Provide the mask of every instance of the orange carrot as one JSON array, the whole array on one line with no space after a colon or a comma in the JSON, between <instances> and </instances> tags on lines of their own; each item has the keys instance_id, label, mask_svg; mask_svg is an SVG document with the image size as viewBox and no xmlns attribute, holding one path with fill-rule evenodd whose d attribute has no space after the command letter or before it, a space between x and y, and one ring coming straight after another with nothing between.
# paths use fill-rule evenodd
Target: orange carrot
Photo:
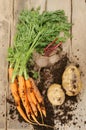
<instances>
[{"instance_id":1,"label":"orange carrot","mask_svg":"<svg viewBox=\"0 0 86 130\"><path fill-rule=\"evenodd\" d=\"M26 80L25 81L26 85L28 88L32 88L31 83L29 79L28 79Z\"/></svg>"},{"instance_id":2,"label":"orange carrot","mask_svg":"<svg viewBox=\"0 0 86 130\"><path fill-rule=\"evenodd\" d=\"M23 118L26 122L31 123L32 123L31 120L30 122L24 112L20 106L17 106L17 109L19 113Z\"/></svg>"},{"instance_id":3,"label":"orange carrot","mask_svg":"<svg viewBox=\"0 0 86 130\"><path fill-rule=\"evenodd\" d=\"M32 100L32 102L36 105L37 105L37 101L34 93L33 90L31 93L30 91L30 96Z\"/></svg>"},{"instance_id":4,"label":"orange carrot","mask_svg":"<svg viewBox=\"0 0 86 130\"><path fill-rule=\"evenodd\" d=\"M16 78L15 80L12 84L12 81L10 84L10 88L13 96L16 104L18 105L16 106L20 105L20 98L18 94L18 86ZM9 68L8 72L9 70L9 79L11 80L12 79L13 69L14 68Z\"/></svg>"},{"instance_id":5,"label":"orange carrot","mask_svg":"<svg viewBox=\"0 0 86 130\"><path fill-rule=\"evenodd\" d=\"M26 94L26 90L25 81L23 76L19 76L18 78L19 86L19 94L22 101L24 107L26 111L26 113L28 117L29 119L30 117L30 115L31 111L29 105L28 99Z\"/></svg>"},{"instance_id":6,"label":"orange carrot","mask_svg":"<svg viewBox=\"0 0 86 130\"><path fill-rule=\"evenodd\" d=\"M46 111L44 106L44 102L42 97L38 89L35 84L34 80L32 78L28 78L30 79L26 80L26 84L28 87L29 88L33 91L30 92L29 95L31 92L32 101L34 102L33 100L35 100L35 104L38 106L39 113L40 112L41 113L42 112L45 117L46 117ZM42 105L42 107L39 107L40 105L39 106L40 101ZM37 97L38 101L36 99ZM38 93L38 97L37 95ZM32 86L32 89L31 88ZM34 93L35 93L35 94L34 95ZM41 99L40 100L40 98L41 98ZM38 102L39 100L39 103ZM40 111L40 110L41 110L42 111Z\"/></svg>"},{"instance_id":7,"label":"orange carrot","mask_svg":"<svg viewBox=\"0 0 86 130\"><path fill-rule=\"evenodd\" d=\"M19 76L18 79L19 83L19 87L17 82L16 78L13 83L11 81L10 87L11 87L11 91L17 106L16 106L18 111L20 114L25 120L26 121L30 123L31 124L37 125L38 123L38 125L52 128L52 126L44 124L39 123L35 117L29 105L28 99L27 98L26 89L25 82L23 76ZM21 105L20 102L20 98L21 98L23 105L26 111L27 116L25 115L20 105ZM13 69L9 68L9 76L10 80L12 80L12 77ZM35 122L32 122L31 118L30 120L30 114L31 116ZM27 117L28 115L29 119Z\"/></svg>"},{"instance_id":8,"label":"orange carrot","mask_svg":"<svg viewBox=\"0 0 86 130\"><path fill-rule=\"evenodd\" d=\"M10 81L12 79L13 69L14 68L9 68L8 71Z\"/></svg>"},{"instance_id":9,"label":"orange carrot","mask_svg":"<svg viewBox=\"0 0 86 130\"><path fill-rule=\"evenodd\" d=\"M30 79L26 80L25 80L27 92L27 96L32 109L36 117L38 114L37 113L37 109L35 104L33 102L31 98L30 94L32 91L31 84L29 80Z\"/></svg>"},{"instance_id":10,"label":"orange carrot","mask_svg":"<svg viewBox=\"0 0 86 130\"><path fill-rule=\"evenodd\" d=\"M29 79L25 81L26 83L27 93L29 102L30 102L32 109L35 115L37 116L37 108L38 110L39 111L41 115L42 121L43 123L43 118L42 114L43 112L44 116L46 115L46 111L44 111L45 109L43 106L41 110L41 108L36 98L36 97L33 92L33 88L32 88L30 80ZM34 97L31 98L30 93L33 93ZM35 102L37 103L34 104L33 98L35 98Z\"/></svg>"},{"instance_id":11,"label":"orange carrot","mask_svg":"<svg viewBox=\"0 0 86 130\"><path fill-rule=\"evenodd\" d=\"M45 117L46 117L46 110L44 106L42 106L41 109L42 112Z\"/></svg>"},{"instance_id":12,"label":"orange carrot","mask_svg":"<svg viewBox=\"0 0 86 130\"><path fill-rule=\"evenodd\" d=\"M33 89L33 91L39 103L42 103L43 102L43 98L40 93L38 89L35 84L34 80L31 78L29 78L29 79L31 83L31 85Z\"/></svg>"},{"instance_id":13,"label":"orange carrot","mask_svg":"<svg viewBox=\"0 0 86 130\"><path fill-rule=\"evenodd\" d=\"M18 86L16 81L13 82L15 83L10 83L10 86L11 92L14 98L16 106L20 105L20 98L18 94Z\"/></svg>"},{"instance_id":14,"label":"orange carrot","mask_svg":"<svg viewBox=\"0 0 86 130\"><path fill-rule=\"evenodd\" d=\"M24 113L20 105L20 98L18 92L18 87L17 80L16 80L12 83L10 83L10 86L12 94L14 98L14 100L16 104L17 109L18 111L25 121L31 123L28 119L26 115ZM14 68L9 68L8 73L9 71L9 75L10 81L12 79L13 69Z\"/></svg>"},{"instance_id":15,"label":"orange carrot","mask_svg":"<svg viewBox=\"0 0 86 130\"><path fill-rule=\"evenodd\" d=\"M37 112L37 108L35 104L33 103L31 98L29 94L31 94L30 93L29 89L27 92L28 94L27 94L29 102L31 106L32 110L36 117L38 115Z\"/></svg>"}]
</instances>

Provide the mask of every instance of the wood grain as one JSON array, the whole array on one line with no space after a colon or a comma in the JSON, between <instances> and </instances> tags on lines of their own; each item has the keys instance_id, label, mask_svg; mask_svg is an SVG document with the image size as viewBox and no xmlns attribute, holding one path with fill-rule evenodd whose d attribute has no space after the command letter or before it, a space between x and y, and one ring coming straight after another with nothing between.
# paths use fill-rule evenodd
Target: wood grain
<instances>
[{"instance_id":1,"label":"wood grain","mask_svg":"<svg viewBox=\"0 0 86 130\"><path fill-rule=\"evenodd\" d=\"M8 1L9 0L2 1L4 0L0 0L0 128L1 130L5 130L6 128L7 121L6 114L6 107L7 109L6 103L6 99L8 84L8 74L7 70L8 66L7 59L7 50L9 45L10 39L10 12L9 14L10 10L11 2L10 0Z\"/></svg>"},{"instance_id":2,"label":"wood grain","mask_svg":"<svg viewBox=\"0 0 86 130\"><path fill-rule=\"evenodd\" d=\"M13 44L13 40L16 30L16 25L18 20L18 16L21 10L24 9L29 9L33 8L35 9L40 6L40 12L47 10L51 11L53 10L57 10L61 9L65 11L65 13L68 17L69 22L73 22L73 26L71 30L69 31L72 33L73 37L63 44L63 50L69 54L71 59L75 62L79 64L80 66L81 75L82 79L83 87L81 94L78 96L80 96L80 100L77 106L77 108L74 112L75 116L72 121L76 121L78 123L75 125L73 125L73 122L70 122L70 123L63 126L62 126L55 121L56 125L55 124L56 128L55 130L58 128L61 130L85 130L86 128L86 124L83 122L86 122L86 101L85 103L86 97L86 87L85 89L86 83L86 68L85 70L86 62L86 44L85 46L86 38L85 34L86 32L86 26L85 28L86 20L86 0L0 0L0 61L1 59L0 66L0 85L1 89L0 94L0 130L33 130L33 127L30 125L24 122L19 122L18 119L18 114L16 114L16 110L15 106L6 102L6 99L7 97L13 99L11 95L8 83L8 63L6 59L7 59L7 50L9 46ZM14 108L14 116L12 116L12 108ZM77 117L77 121L76 118L74 118ZM56 114L56 109L55 112ZM11 115L10 113L11 111ZM7 117L6 115L7 113Z\"/></svg>"},{"instance_id":3,"label":"wood grain","mask_svg":"<svg viewBox=\"0 0 86 130\"><path fill-rule=\"evenodd\" d=\"M16 32L16 25L18 21L18 17L20 12L21 12L21 10L25 9L29 9L30 7L30 1L28 0L21 0L23 1L19 0L12 0L11 9L11 31L10 29L11 33L10 41L10 45L11 47L13 43L13 39ZM19 123L18 118L19 120L18 116L18 112L16 115L17 110L16 112L16 107L14 105L7 103L7 120L8 118L7 123L7 130L12 129L10 130L14 129L13 130L19 129L23 129L23 127L27 129L27 128L31 130L33 129L26 123L22 121L23 122L20 121ZM8 98L13 101L14 101L10 91L10 90L9 88L8 94Z\"/></svg>"},{"instance_id":4,"label":"wood grain","mask_svg":"<svg viewBox=\"0 0 86 130\"><path fill-rule=\"evenodd\" d=\"M78 124L80 124L81 127L80 130L86 129L86 124L84 124L84 123L86 119L86 44L85 46L86 42L86 26L85 28L86 24L86 4L84 0L78 1L80 0L73 0L72 3L73 1L72 15L73 25L74 23L72 30L73 37L72 40L72 56L74 61L80 65L81 76L82 80L82 84L83 88L80 96L81 100L81 102L79 102L77 110ZM75 128L76 130L79 129L77 126Z\"/></svg>"},{"instance_id":5,"label":"wood grain","mask_svg":"<svg viewBox=\"0 0 86 130\"><path fill-rule=\"evenodd\" d=\"M31 5L30 0L21 0L23 1L19 0L12 0L12 7L11 5L12 10L11 23L11 44L13 44L13 40L16 30L16 25L18 21L18 17L21 10L26 9L30 9Z\"/></svg>"},{"instance_id":6,"label":"wood grain","mask_svg":"<svg viewBox=\"0 0 86 130\"><path fill-rule=\"evenodd\" d=\"M86 57L86 48L85 44L86 40L86 35L85 37L86 30L85 26L86 20L86 4L84 0L81 1L77 0L75 1L73 0L73 10L72 17L74 25L73 26L72 31L73 35L72 44L73 50L73 54L76 58L76 60L80 62L81 66L82 65L86 63L85 59ZM77 7L77 3L79 3L78 5Z\"/></svg>"},{"instance_id":7,"label":"wood grain","mask_svg":"<svg viewBox=\"0 0 86 130\"><path fill-rule=\"evenodd\" d=\"M38 9L36 8L40 7L40 13L41 13L45 10L46 4L46 0L31 0L31 8Z\"/></svg>"}]
</instances>

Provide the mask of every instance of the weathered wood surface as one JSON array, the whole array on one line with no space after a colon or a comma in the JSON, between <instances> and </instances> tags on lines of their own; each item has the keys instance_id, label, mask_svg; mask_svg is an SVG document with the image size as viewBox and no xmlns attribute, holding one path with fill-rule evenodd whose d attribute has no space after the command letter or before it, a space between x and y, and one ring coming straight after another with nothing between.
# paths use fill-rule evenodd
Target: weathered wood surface
<instances>
[{"instance_id":1,"label":"weathered wood surface","mask_svg":"<svg viewBox=\"0 0 86 130\"><path fill-rule=\"evenodd\" d=\"M79 102L77 109L75 113L77 114L78 119L78 123L81 127L80 126L80 130L82 130L86 129L86 124L84 124L84 121L86 121L86 86L85 88L86 84L86 59L85 61L86 57L86 35L85 37L86 29L85 25L86 21L86 1L84 0L78 1L80 0L73 0L72 3L72 21L74 25L73 24L72 31L73 36L72 41L72 55L74 60L77 61L78 64L79 62L80 68L83 74L82 75L82 79L83 87L82 92L80 96L81 100L81 102ZM76 126L73 130L77 130Z\"/></svg>"},{"instance_id":2,"label":"weathered wood surface","mask_svg":"<svg viewBox=\"0 0 86 130\"><path fill-rule=\"evenodd\" d=\"M7 105L6 102L6 95L8 84L8 71L7 73L8 64L6 58L7 60L7 49L10 43L10 20L11 10L10 12L11 8L11 2L10 0L8 1L9 0L2 1L4 0L0 0L0 130L5 130L6 128L7 123L6 112Z\"/></svg>"},{"instance_id":3,"label":"weathered wood surface","mask_svg":"<svg viewBox=\"0 0 86 130\"><path fill-rule=\"evenodd\" d=\"M10 117L11 107L15 109L16 108L12 105L9 105L6 101L6 97L11 98L10 93L8 82L8 64L6 59L7 55L7 50L8 46L13 44L13 38L15 31L17 21L19 13L22 9L27 8L27 9L36 8L39 6L41 7L41 12L45 10L54 10L63 9L68 17L69 21L73 23L74 24L71 30L71 32L73 36L73 38L68 40L66 44L64 44L64 50L68 52L70 55L72 60L73 60L80 64L80 68L82 72L84 75L82 76L83 88L83 89L80 96L81 100L79 103L75 112L75 115L77 115L77 121L74 117L73 121L77 122L77 125L73 125L73 122L64 126L62 126L57 124L55 125L59 127L59 130L85 130L86 128L86 124L84 123L86 120L86 101L85 103L86 97L86 90L85 85L86 87L86 80L85 82L86 76L86 68L85 70L86 62L86 44L85 46L86 36L85 37L86 30L85 26L86 20L86 4L85 0L39 0L0 0L0 60L1 58L0 67L0 85L1 89L0 94L0 130L21 130L33 130L33 127L24 122L20 123L16 114L14 114L13 118L15 118L13 121Z\"/></svg>"}]
</instances>

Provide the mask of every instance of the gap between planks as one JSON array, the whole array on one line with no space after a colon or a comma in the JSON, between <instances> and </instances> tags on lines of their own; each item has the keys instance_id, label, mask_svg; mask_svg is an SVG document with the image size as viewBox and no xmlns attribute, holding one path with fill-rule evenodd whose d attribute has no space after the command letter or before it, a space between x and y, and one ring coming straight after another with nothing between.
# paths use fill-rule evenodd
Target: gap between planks
<instances>
[{"instance_id":1,"label":"gap between planks","mask_svg":"<svg viewBox=\"0 0 86 130\"><path fill-rule=\"evenodd\" d=\"M73 23L72 24L73 20L72 22L72 17L73 5L72 0L71 1L71 12L70 21L72 25ZM72 38L71 36L70 42L71 40L71 47L72 45ZM72 26L70 32L71 34L72 35Z\"/></svg>"},{"instance_id":2,"label":"gap between planks","mask_svg":"<svg viewBox=\"0 0 86 130\"><path fill-rule=\"evenodd\" d=\"M11 1L11 5L10 9L11 7L10 12L10 24L9 31L10 29L9 34L9 46L8 46L9 48L12 44L12 33L13 29L12 28L14 21L14 0ZM8 108L7 99L9 95L9 81L8 81L8 85L6 91L6 124L5 128L6 126L5 130L8 130ZM8 64L7 68L7 72L8 72L9 64ZM7 74L7 78L8 80L8 75Z\"/></svg>"}]
</instances>

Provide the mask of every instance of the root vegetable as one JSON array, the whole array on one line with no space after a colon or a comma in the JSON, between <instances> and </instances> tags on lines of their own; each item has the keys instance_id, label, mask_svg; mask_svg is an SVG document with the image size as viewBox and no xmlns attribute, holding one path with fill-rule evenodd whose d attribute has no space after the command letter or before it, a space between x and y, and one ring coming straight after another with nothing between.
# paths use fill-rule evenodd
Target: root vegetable
<instances>
[{"instance_id":1,"label":"root vegetable","mask_svg":"<svg viewBox=\"0 0 86 130\"><path fill-rule=\"evenodd\" d=\"M34 60L38 67L42 68L43 67L47 66L49 64L49 60L47 56L43 56L40 54L36 52L34 52L33 57Z\"/></svg>"},{"instance_id":2,"label":"root vegetable","mask_svg":"<svg viewBox=\"0 0 86 130\"><path fill-rule=\"evenodd\" d=\"M59 55L55 54L49 57L49 64L53 64L57 62L59 59Z\"/></svg>"},{"instance_id":3,"label":"root vegetable","mask_svg":"<svg viewBox=\"0 0 86 130\"><path fill-rule=\"evenodd\" d=\"M62 85L65 90L67 95L70 96L74 96L80 93L82 86L80 75L80 73L77 67L73 65L71 65L67 67L64 72L62 78Z\"/></svg>"},{"instance_id":4,"label":"root vegetable","mask_svg":"<svg viewBox=\"0 0 86 130\"><path fill-rule=\"evenodd\" d=\"M41 107L41 106L38 101L40 100L36 100L39 98L36 98L36 94L35 94L31 85L31 84L30 80L32 81L35 86L35 84L33 80L33 79L30 78L30 79L29 79L25 81L26 83L27 93L28 99L32 107L32 109L36 116L37 116L37 108L40 113L42 117L42 113L46 118L46 111L44 106ZM37 91L39 91L36 86L34 87L36 87ZM36 92L38 93L40 92ZM41 95L41 94L40 93L40 95Z\"/></svg>"},{"instance_id":5,"label":"root vegetable","mask_svg":"<svg viewBox=\"0 0 86 130\"><path fill-rule=\"evenodd\" d=\"M25 80L24 80L23 76L19 76L18 78L19 86L19 94L22 101L22 103L26 111L26 113L28 117L29 119L30 117L31 111L30 104L29 104L26 92Z\"/></svg>"},{"instance_id":6,"label":"root vegetable","mask_svg":"<svg viewBox=\"0 0 86 130\"><path fill-rule=\"evenodd\" d=\"M56 52L53 54L49 56L45 56L40 54L36 52L35 51L33 57L35 62L39 68L45 67L51 65L55 63L59 60L59 56L60 55L56 54Z\"/></svg>"},{"instance_id":7,"label":"root vegetable","mask_svg":"<svg viewBox=\"0 0 86 130\"><path fill-rule=\"evenodd\" d=\"M58 84L52 84L49 88L47 94L48 98L51 103L51 104L56 106L57 105L62 105L65 99L65 95L63 90L62 90L60 85Z\"/></svg>"},{"instance_id":8,"label":"root vegetable","mask_svg":"<svg viewBox=\"0 0 86 130\"><path fill-rule=\"evenodd\" d=\"M40 93L38 89L35 84L34 80L31 78L28 79L30 80L33 91L39 103L44 103L43 98Z\"/></svg>"},{"instance_id":9,"label":"root vegetable","mask_svg":"<svg viewBox=\"0 0 86 130\"><path fill-rule=\"evenodd\" d=\"M35 96L37 100L36 103L37 101L37 107L39 105L41 109L41 111L46 118L46 111L44 105L43 97L41 95L38 89L35 84L34 80L31 78L29 78L29 79L31 83L32 88ZM39 110L39 107L38 108Z\"/></svg>"},{"instance_id":10,"label":"root vegetable","mask_svg":"<svg viewBox=\"0 0 86 130\"><path fill-rule=\"evenodd\" d=\"M29 124L34 124L29 120L28 119L21 107L19 94L18 91L18 84L16 78L13 83L11 81L10 86L11 91L13 98L14 96L14 102L15 100L16 107L19 113L23 118L25 121L31 123ZM12 80L13 68L9 68L8 72L9 70L9 76L10 80Z\"/></svg>"},{"instance_id":11,"label":"root vegetable","mask_svg":"<svg viewBox=\"0 0 86 130\"><path fill-rule=\"evenodd\" d=\"M36 106L33 102L31 98L30 94L32 91L31 84L29 80L27 80L25 81L26 85L26 89L28 100L31 106L32 110L36 117L38 115L37 111L37 107Z\"/></svg>"}]
</instances>

